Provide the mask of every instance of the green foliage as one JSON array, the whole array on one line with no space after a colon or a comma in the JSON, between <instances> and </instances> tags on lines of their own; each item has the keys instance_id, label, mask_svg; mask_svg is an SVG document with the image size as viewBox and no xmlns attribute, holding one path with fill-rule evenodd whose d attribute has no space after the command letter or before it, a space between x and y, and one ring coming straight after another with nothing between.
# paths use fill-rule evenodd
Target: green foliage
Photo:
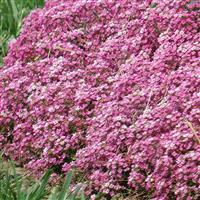
<instances>
[{"instance_id":1,"label":"green foliage","mask_svg":"<svg viewBox=\"0 0 200 200\"><path fill-rule=\"evenodd\" d=\"M85 200L84 194L81 186L77 186L74 190L70 190L71 181L73 176L73 171L70 171L67 175L65 180L61 188L63 189L59 190L60 186L57 186L53 188L49 191L47 190L47 186L50 178L53 171L52 169L47 170L47 171L42 177L39 181L35 182L30 186L28 188L24 189L24 179L23 175L19 175L16 171L16 168L13 162L9 161L7 163L6 168L3 163L3 159L1 157L0 160L0 200L44 200L42 199L51 200Z\"/></svg>"},{"instance_id":2,"label":"green foliage","mask_svg":"<svg viewBox=\"0 0 200 200\"><path fill-rule=\"evenodd\" d=\"M0 0L0 50L0 64L2 64L3 57L6 55L7 51L7 44L11 39L16 37L19 35L22 24L23 19L30 11L31 10L38 7L42 7L44 3L44 0Z\"/></svg>"}]
</instances>

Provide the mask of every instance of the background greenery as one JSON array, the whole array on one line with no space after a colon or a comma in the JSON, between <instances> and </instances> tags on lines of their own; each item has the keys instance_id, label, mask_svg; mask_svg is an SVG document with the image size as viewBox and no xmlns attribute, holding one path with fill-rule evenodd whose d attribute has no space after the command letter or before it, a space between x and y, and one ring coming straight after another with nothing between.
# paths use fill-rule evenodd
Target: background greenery
<instances>
[{"instance_id":1,"label":"background greenery","mask_svg":"<svg viewBox=\"0 0 200 200\"><path fill-rule=\"evenodd\" d=\"M20 173L13 162L9 160L5 161L1 155L0 157L0 200L85 200L84 194L82 186L78 186L72 189L71 186L71 182L73 175L73 171L69 171L62 185L58 185L54 187L51 187L48 185L53 169L49 169L41 178L40 180L35 180L29 176L28 177L24 174Z\"/></svg>"},{"instance_id":2,"label":"background greenery","mask_svg":"<svg viewBox=\"0 0 200 200\"><path fill-rule=\"evenodd\" d=\"M7 45L9 41L13 38L15 38L19 35L22 24L23 18L33 9L38 7L42 7L44 4L44 0L0 0L0 65L2 65L3 59L7 52Z\"/></svg>"}]
</instances>

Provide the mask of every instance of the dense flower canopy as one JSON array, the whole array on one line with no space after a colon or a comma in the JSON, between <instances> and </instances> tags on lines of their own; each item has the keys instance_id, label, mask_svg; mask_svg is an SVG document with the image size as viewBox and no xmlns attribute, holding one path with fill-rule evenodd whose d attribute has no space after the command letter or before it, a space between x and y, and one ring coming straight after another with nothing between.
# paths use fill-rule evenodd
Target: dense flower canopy
<instances>
[{"instance_id":1,"label":"dense flower canopy","mask_svg":"<svg viewBox=\"0 0 200 200\"><path fill-rule=\"evenodd\" d=\"M176 199L197 199L200 192L200 8L199 1L182 0L47 0L44 8L35 10L25 19L22 32L18 38L10 43L8 54L0 71L0 147L4 149L5 153L35 173L39 173L49 167L56 166L59 173L64 172L73 167L83 170L90 183L90 189L91 193L101 192L110 196L130 188L134 190L145 189L155 200Z\"/></svg>"}]
</instances>

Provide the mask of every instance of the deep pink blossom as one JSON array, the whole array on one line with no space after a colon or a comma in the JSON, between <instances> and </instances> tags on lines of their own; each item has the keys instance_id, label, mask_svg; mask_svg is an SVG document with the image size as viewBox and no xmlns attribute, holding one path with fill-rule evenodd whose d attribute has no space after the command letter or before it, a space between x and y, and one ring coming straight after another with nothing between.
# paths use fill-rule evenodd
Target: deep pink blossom
<instances>
[{"instance_id":1,"label":"deep pink blossom","mask_svg":"<svg viewBox=\"0 0 200 200\"><path fill-rule=\"evenodd\" d=\"M44 8L35 10L25 19L22 31L19 37L10 43L8 54L0 71L0 146L4 149L5 153L38 175L47 168L54 166L57 173L65 172L74 167L83 171L89 183L89 191L93 198L98 191L109 197L129 189L138 190L142 188L151 194L152 199L160 200L175 199L198 199L200 192L200 142L200 16L200 6L198 1L192 0L47 0Z\"/></svg>"}]
</instances>

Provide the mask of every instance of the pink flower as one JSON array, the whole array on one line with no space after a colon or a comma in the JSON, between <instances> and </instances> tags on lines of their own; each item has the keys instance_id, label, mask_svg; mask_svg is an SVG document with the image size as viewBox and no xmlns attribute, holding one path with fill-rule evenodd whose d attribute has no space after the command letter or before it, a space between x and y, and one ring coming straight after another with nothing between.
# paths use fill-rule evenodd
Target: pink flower
<instances>
[{"instance_id":1,"label":"pink flower","mask_svg":"<svg viewBox=\"0 0 200 200\"><path fill-rule=\"evenodd\" d=\"M200 114L199 110L200 66L199 58L200 38L199 29L200 25L198 3L191 0L110 0L93 1L71 0L47 0L44 8L35 10L25 19L22 31L19 37L11 42L9 46L9 51L4 61L4 65L0 70L0 147L15 160L39 176L47 168L56 167L55 181L59 179L59 173L65 173L73 167L79 170L83 170L86 178L89 182L88 191L92 199L98 191L110 197L127 189L139 190L143 188L152 194L152 199L165 200L171 198L184 199L197 198L199 193L199 175L198 175L200 155L198 139Z\"/></svg>"}]
</instances>

